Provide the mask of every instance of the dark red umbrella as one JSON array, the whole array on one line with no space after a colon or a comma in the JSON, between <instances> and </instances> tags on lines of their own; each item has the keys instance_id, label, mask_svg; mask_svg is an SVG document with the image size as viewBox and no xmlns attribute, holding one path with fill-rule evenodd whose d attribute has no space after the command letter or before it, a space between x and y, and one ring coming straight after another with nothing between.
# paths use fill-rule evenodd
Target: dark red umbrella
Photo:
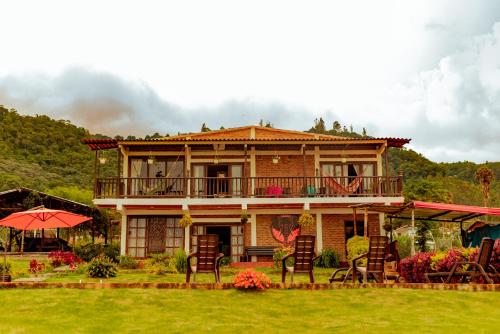
<instances>
[{"instance_id":1,"label":"dark red umbrella","mask_svg":"<svg viewBox=\"0 0 500 334\"><path fill-rule=\"evenodd\" d=\"M61 210L57 210L47 209L42 207L25 211L14 213L5 218L0 221L0 225L10 227L21 230L30 230L50 228L65 228L72 227L92 219L93 218Z\"/></svg>"}]
</instances>

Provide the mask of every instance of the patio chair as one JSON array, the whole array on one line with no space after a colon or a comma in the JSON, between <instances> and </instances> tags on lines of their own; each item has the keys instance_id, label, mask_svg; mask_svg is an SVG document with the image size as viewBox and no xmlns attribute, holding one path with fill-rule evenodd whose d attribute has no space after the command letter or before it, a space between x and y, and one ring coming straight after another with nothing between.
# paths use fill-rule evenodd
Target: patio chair
<instances>
[{"instance_id":1,"label":"patio chair","mask_svg":"<svg viewBox=\"0 0 500 334\"><path fill-rule=\"evenodd\" d=\"M197 235L197 252L190 254L187 258L187 262L186 283L190 282L191 273L193 273L193 279L194 281L197 273L214 273L215 277L216 283L220 283L220 273L219 269L221 260L224 256L224 254L218 252L218 235L209 234L207 235ZM191 261L192 258L196 258L196 264L192 266Z\"/></svg>"},{"instance_id":2,"label":"patio chair","mask_svg":"<svg viewBox=\"0 0 500 334\"><path fill-rule=\"evenodd\" d=\"M490 238L483 238L481 244L477 259L474 263L465 258L463 262L459 262L454 264L450 272L425 273L426 281L431 282L431 280L438 279L444 283L450 283L453 278L462 278L461 282L464 283L468 280L468 282L474 281L477 278L482 276L488 284L493 284L493 281L491 277L499 275L498 274L494 267L490 265L490 261L494 246L494 240ZM488 269L492 272L491 274L487 273ZM456 271L464 268L464 271Z\"/></svg>"},{"instance_id":3,"label":"patio chair","mask_svg":"<svg viewBox=\"0 0 500 334\"><path fill-rule=\"evenodd\" d=\"M313 262L320 257L315 255L315 236L307 235L298 235L295 240L295 247L294 253L289 254L285 256L282 260L282 282L285 283L286 275L288 271L291 276L291 282L293 282L293 278L295 273L309 273L310 282L314 284ZM294 258L294 262L293 266L289 267L286 266L286 262L288 258Z\"/></svg>"},{"instance_id":4,"label":"patio chair","mask_svg":"<svg viewBox=\"0 0 500 334\"><path fill-rule=\"evenodd\" d=\"M350 276L352 278L352 282L355 283L359 273L363 278L363 282L367 282L369 277L373 277L376 282L382 282L385 280L384 271L384 265L388 240L388 238L384 236L371 236L369 239L369 247L368 252L361 255L353 259L351 267L347 268L341 268L334 271L329 279L330 283L337 281L336 276L340 273L347 270L347 273L341 278L343 278L342 282L345 283ZM367 258L367 263L366 267L357 266L357 261L363 258Z\"/></svg>"},{"instance_id":5,"label":"patio chair","mask_svg":"<svg viewBox=\"0 0 500 334\"><path fill-rule=\"evenodd\" d=\"M399 241L395 240L387 244L386 250L385 263L385 271L384 273L386 281L390 279L398 283L400 275L399 273L400 271L400 256L398 250L398 242Z\"/></svg>"}]
</instances>

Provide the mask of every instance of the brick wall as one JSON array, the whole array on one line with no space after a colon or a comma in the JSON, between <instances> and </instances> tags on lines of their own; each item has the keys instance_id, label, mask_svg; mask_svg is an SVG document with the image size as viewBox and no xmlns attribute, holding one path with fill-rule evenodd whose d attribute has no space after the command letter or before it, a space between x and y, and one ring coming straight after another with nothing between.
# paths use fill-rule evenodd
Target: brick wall
<instances>
[{"instance_id":1,"label":"brick wall","mask_svg":"<svg viewBox=\"0 0 500 334\"><path fill-rule=\"evenodd\" d=\"M304 176L303 169L303 156L294 155L294 156L285 155L281 156L278 164L273 164L272 160L272 156L256 156L256 176L267 177L271 176L284 177ZM314 156L306 156L306 176L315 176L314 165Z\"/></svg>"},{"instance_id":2,"label":"brick wall","mask_svg":"<svg viewBox=\"0 0 500 334\"><path fill-rule=\"evenodd\" d=\"M344 221L352 221L353 217L352 215L330 215L322 214L323 248L332 248L338 251L344 260L346 255L345 248L345 236ZM368 235L379 235L380 232L379 219L377 214L370 214L368 217Z\"/></svg>"}]
</instances>

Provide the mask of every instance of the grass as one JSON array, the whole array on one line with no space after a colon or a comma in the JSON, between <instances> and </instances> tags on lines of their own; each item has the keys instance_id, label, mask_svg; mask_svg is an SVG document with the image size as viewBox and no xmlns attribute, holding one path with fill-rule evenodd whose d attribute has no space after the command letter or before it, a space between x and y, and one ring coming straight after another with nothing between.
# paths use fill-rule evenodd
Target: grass
<instances>
[{"instance_id":1,"label":"grass","mask_svg":"<svg viewBox=\"0 0 500 334\"><path fill-rule=\"evenodd\" d=\"M26 289L0 290L0 333L134 333L138 332L157 333L212 332L227 333L248 331L267 333L307 332L312 333L327 333L365 330L371 332L383 331L390 333L459 333L466 332L485 333L496 332L500 326L500 299L497 292L472 292L392 289L357 289L310 291L302 290L272 290L260 293L244 292L233 290L187 290L123 289L86 290L70 289Z\"/></svg>"}]
</instances>

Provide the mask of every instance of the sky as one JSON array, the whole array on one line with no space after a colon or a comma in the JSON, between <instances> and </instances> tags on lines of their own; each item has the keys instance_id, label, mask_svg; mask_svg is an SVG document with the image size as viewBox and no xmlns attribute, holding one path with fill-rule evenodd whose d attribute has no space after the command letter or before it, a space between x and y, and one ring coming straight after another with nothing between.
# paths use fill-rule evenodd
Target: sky
<instances>
[{"instance_id":1,"label":"sky","mask_svg":"<svg viewBox=\"0 0 500 334\"><path fill-rule=\"evenodd\" d=\"M161 134L198 131L204 121L211 129L256 124L262 119L279 128L307 131L314 123L314 119L322 117L329 129L335 120L360 132L364 126L371 136L412 138L410 147L434 161L500 161L500 0L332 1L218 1L31 1L0 1L2 17L0 64L0 104L24 114L46 114L57 119L66 119L95 133L144 136L156 132Z\"/></svg>"}]
</instances>

